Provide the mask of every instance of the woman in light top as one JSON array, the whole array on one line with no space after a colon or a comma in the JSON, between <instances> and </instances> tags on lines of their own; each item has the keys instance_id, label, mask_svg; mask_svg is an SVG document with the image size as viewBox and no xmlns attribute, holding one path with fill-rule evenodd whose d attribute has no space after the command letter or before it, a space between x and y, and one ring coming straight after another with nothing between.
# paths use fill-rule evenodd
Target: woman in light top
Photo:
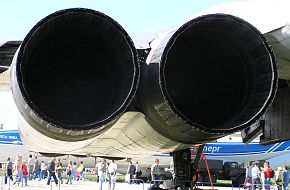
<instances>
[{"instance_id":1,"label":"woman in light top","mask_svg":"<svg viewBox=\"0 0 290 190\"><path fill-rule=\"evenodd\" d=\"M66 170L68 179L67 180L66 184L68 184L68 183L72 184L72 169L73 171L72 161L69 160L68 163L67 169Z\"/></svg>"},{"instance_id":2,"label":"woman in light top","mask_svg":"<svg viewBox=\"0 0 290 190\"><path fill-rule=\"evenodd\" d=\"M278 190L282 190L283 180L283 174L282 167L278 167L278 168L275 179L276 181L277 188Z\"/></svg>"},{"instance_id":3,"label":"woman in light top","mask_svg":"<svg viewBox=\"0 0 290 190\"><path fill-rule=\"evenodd\" d=\"M23 186L23 179L22 164L22 157L21 155L17 155L14 163L14 173L16 177L15 176L15 180L13 184L16 184L17 181L18 185L21 181L21 186Z\"/></svg>"}]
</instances>

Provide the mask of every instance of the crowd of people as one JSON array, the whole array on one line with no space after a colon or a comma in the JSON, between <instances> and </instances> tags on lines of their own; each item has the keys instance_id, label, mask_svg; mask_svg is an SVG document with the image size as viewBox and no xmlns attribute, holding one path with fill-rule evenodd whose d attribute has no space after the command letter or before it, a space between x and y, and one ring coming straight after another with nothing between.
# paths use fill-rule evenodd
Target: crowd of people
<instances>
[{"instance_id":1,"label":"crowd of people","mask_svg":"<svg viewBox=\"0 0 290 190\"><path fill-rule=\"evenodd\" d=\"M286 166L282 167L278 167L278 168L276 172L271 167L269 162L265 162L262 168L259 166L259 162L256 161L247 167L245 184L245 188L253 190L257 189L262 190L260 189L270 190L270 189L272 178L276 185L277 189L278 190L286 190L289 183L289 174L288 167Z\"/></svg>"},{"instance_id":2,"label":"crowd of people","mask_svg":"<svg viewBox=\"0 0 290 190\"><path fill-rule=\"evenodd\" d=\"M139 178L142 174L142 172L138 162L137 161L135 165L131 162L133 161L130 161L128 167L127 172L126 179L130 185L131 184L135 183L139 184L140 182Z\"/></svg>"},{"instance_id":3,"label":"crowd of people","mask_svg":"<svg viewBox=\"0 0 290 190\"><path fill-rule=\"evenodd\" d=\"M7 158L4 183L7 184L8 180L15 185L27 186L30 180L43 180L47 178L46 184L50 185L52 177L56 185L64 183L63 176L66 176L66 184L71 184L75 181L84 181L84 175L85 167L83 161L78 164L69 160L66 164L65 162L66 167L63 167L63 164L60 159L53 158L48 163L38 160L37 156L34 157L30 154L27 160L23 159L21 155L17 155L14 162ZM279 167L275 172L268 162L264 162L262 167L260 167L260 163L256 161L251 163L247 168L246 174L246 178L244 186L246 189L253 190L259 189L270 190L271 182L275 184L277 190L286 190L289 183L290 173L287 166ZM115 189L117 169L117 164L114 160L108 161L105 159L101 159L96 165L95 170L97 175L99 190L103 189L103 183L108 182L109 186L108 189L113 190ZM129 162L127 172L128 180L127 178L128 184L139 183L142 172L141 168L138 162L135 163ZM153 186L158 187L159 185L159 159L156 159L154 163L151 167L151 177L153 182Z\"/></svg>"},{"instance_id":4,"label":"crowd of people","mask_svg":"<svg viewBox=\"0 0 290 190\"><path fill-rule=\"evenodd\" d=\"M5 182L6 185L8 180L11 180L13 184L17 184L23 186L27 186L29 180L38 180L40 181L46 179L46 184L50 186L52 178L56 185L65 183L67 184L71 184L75 181L84 181L84 175L85 167L82 161L78 164L69 160L65 165L67 167L63 167L63 164L60 159L53 158L45 164L44 161L39 161L35 155L34 159L30 154L27 161L18 155L13 163L8 157L6 165ZM115 190L115 185L117 181L116 174L117 176L117 164L114 160L108 161L105 159L101 159L96 165L94 170L97 175L98 189L102 190L104 183L108 183L108 190ZM129 163L127 171L128 179L128 183L131 184L135 183L138 184L141 182L140 177L142 175L142 171L140 166L138 162L134 163L130 162ZM159 159L156 159L151 168L151 179L153 182L153 187L158 187L160 183L159 178ZM63 179L63 176L66 176L66 179Z\"/></svg>"},{"instance_id":5,"label":"crowd of people","mask_svg":"<svg viewBox=\"0 0 290 190\"><path fill-rule=\"evenodd\" d=\"M108 189L113 190L115 189L116 178L117 170L117 165L113 159L111 162L107 162L106 159L101 159L96 165L96 170L98 178L98 182L99 190L102 190L103 184L104 182L108 182L109 186L108 185Z\"/></svg>"},{"instance_id":6,"label":"crowd of people","mask_svg":"<svg viewBox=\"0 0 290 190\"><path fill-rule=\"evenodd\" d=\"M66 169L64 169L63 165L60 159L53 158L47 163L38 160L37 156L33 157L31 154L26 161L21 155L17 155L13 163L10 158L7 158L4 182L6 185L9 181L14 185L16 184L20 186L28 186L28 181L32 180L36 180L41 181L47 178L47 185L50 185L51 179L52 177L57 186L59 182L62 183L64 182L62 176L65 175L67 176L66 184L72 184L72 181L76 180L84 181L84 173L85 167L82 161L81 161L78 166L76 162L68 161Z\"/></svg>"},{"instance_id":7,"label":"crowd of people","mask_svg":"<svg viewBox=\"0 0 290 190\"><path fill-rule=\"evenodd\" d=\"M38 160L37 156L33 157L31 154L26 162L19 154L14 161L11 161L10 158L7 158L5 174L5 185L9 182L15 185L16 184L23 186L27 186L29 180L38 180L40 181L46 179L46 184L50 186L52 178L55 184L58 185L61 183L71 184L75 181L84 181L84 175L85 167L83 161L78 164L69 160L65 165L67 167L63 167L63 164L60 159L53 158L46 163ZM117 169L117 165L114 160L107 162L106 159L102 159L96 164L95 171L96 172L99 186L99 190L102 190L102 186L104 182L108 182L110 190L114 190L115 188ZM62 178L66 175L66 181ZM140 171L139 167L137 166L137 171Z\"/></svg>"}]
</instances>

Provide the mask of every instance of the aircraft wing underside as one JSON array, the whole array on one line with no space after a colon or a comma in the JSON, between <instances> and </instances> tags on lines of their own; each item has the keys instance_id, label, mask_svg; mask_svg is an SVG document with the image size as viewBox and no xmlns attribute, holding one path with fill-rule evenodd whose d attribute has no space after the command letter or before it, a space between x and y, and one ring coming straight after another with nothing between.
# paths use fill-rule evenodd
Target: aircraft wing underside
<instances>
[{"instance_id":1,"label":"aircraft wing underside","mask_svg":"<svg viewBox=\"0 0 290 190\"><path fill-rule=\"evenodd\" d=\"M264 35L273 49L277 61L278 73L278 78L286 80L290 80L290 53L289 55L290 49L290 25L286 25L277 29L265 34Z\"/></svg>"}]
</instances>

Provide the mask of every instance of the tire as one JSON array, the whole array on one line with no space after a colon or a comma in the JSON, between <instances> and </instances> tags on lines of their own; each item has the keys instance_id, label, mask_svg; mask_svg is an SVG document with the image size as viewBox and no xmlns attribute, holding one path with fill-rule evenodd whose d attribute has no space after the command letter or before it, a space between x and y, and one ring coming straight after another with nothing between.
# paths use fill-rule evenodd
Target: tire
<instances>
[{"instance_id":1,"label":"tire","mask_svg":"<svg viewBox=\"0 0 290 190\"><path fill-rule=\"evenodd\" d=\"M205 176L204 175L200 175L198 181L202 183L203 182L205 182Z\"/></svg>"},{"instance_id":2,"label":"tire","mask_svg":"<svg viewBox=\"0 0 290 190\"><path fill-rule=\"evenodd\" d=\"M232 181L232 185L235 187L243 187L245 182L245 175L243 175L239 176L239 177L236 181Z\"/></svg>"},{"instance_id":3,"label":"tire","mask_svg":"<svg viewBox=\"0 0 290 190\"><path fill-rule=\"evenodd\" d=\"M217 183L217 178L215 174L212 174L212 183Z\"/></svg>"},{"instance_id":4,"label":"tire","mask_svg":"<svg viewBox=\"0 0 290 190\"><path fill-rule=\"evenodd\" d=\"M211 174L212 183L217 183L217 178L215 174ZM205 182L210 183L210 179L208 175L206 175L204 179Z\"/></svg>"},{"instance_id":5,"label":"tire","mask_svg":"<svg viewBox=\"0 0 290 190\"><path fill-rule=\"evenodd\" d=\"M237 185L239 185L236 187L243 187L243 185L245 182L245 175L241 175L238 179L237 181Z\"/></svg>"}]
</instances>

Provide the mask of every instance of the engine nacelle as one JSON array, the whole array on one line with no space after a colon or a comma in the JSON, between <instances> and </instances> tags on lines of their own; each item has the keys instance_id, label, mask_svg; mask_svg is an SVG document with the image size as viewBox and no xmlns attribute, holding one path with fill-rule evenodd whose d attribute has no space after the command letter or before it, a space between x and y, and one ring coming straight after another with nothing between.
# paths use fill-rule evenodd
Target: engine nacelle
<instances>
[{"instance_id":1,"label":"engine nacelle","mask_svg":"<svg viewBox=\"0 0 290 190\"><path fill-rule=\"evenodd\" d=\"M246 128L259 119L265 112L273 100L277 89L277 73L276 64L273 52L263 36L254 26L235 16L224 14L208 14L191 20L178 28L172 28L160 34L150 44L152 48L146 60L147 65L141 76L142 86L140 102L153 127L160 133L171 139L188 144L202 143L216 139L221 136Z\"/></svg>"},{"instance_id":2,"label":"engine nacelle","mask_svg":"<svg viewBox=\"0 0 290 190\"><path fill-rule=\"evenodd\" d=\"M13 60L11 79L13 94L17 107L26 121L32 128L53 139L69 141L77 141L91 138L113 124L127 108L135 94L139 79L139 63L136 50L131 39L124 29L114 20L102 13L89 9L75 8L58 11L46 17L36 24L26 36Z\"/></svg>"}]
</instances>

